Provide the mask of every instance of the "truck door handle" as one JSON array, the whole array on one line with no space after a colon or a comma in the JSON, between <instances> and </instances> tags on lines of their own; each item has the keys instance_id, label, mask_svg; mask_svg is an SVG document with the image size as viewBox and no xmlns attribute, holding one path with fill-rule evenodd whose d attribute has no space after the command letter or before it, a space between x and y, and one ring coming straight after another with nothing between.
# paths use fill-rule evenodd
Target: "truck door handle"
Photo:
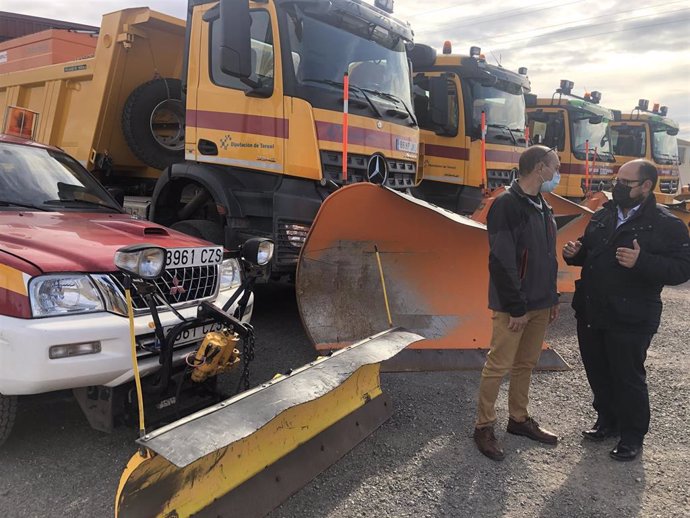
<instances>
[{"instance_id":1,"label":"truck door handle","mask_svg":"<svg viewBox=\"0 0 690 518\"><path fill-rule=\"evenodd\" d=\"M213 142L205 139L199 139L197 147L199 152L203 155L218 155L218 149L217 145Z\"/></svg>"}]
</instances>

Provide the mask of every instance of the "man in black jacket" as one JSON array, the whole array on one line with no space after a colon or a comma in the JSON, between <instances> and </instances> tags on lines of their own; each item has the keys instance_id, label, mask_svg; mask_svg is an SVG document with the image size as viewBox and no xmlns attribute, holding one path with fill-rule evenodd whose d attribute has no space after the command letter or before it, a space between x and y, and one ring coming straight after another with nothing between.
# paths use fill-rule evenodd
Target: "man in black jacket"
<instances>
[{"instance_id":1,"label":"man in black jacket","mask_svg":"<svg viewBox=\"0 0 690 518\"><path fill-rule=\"evenodd\" d=\"M519 178L493 202L486 219L490 246L489 268L490 272L489 308L493 310L493 325L490 351L481 375L474 439L479 451L493 460L503 460L504 453L494 433L496 419L495 404L503 377L510 372L508 432L548 444L557 444L557 436L541 428L528 412L528 394L532 371L538 361L547 325L558 316L556 241L556 226L552 211L539 192L554 189L558 180L559 158L555 151L543 146L533 146L523 152L519 161Z\"/></svg>"},{"instance_id":2,"label":"man in black jacket","mask_svg":"<svg viewBox=\"0 0 690 518\"><path fill-rule=\"evenodd\" d=\"M577 281L572 305L576 313L578 338L582 359L594 398L593 405L599 416L592 429L582 432L585 438L597 440L620 435L620 440L610 454L615 460L633 460L640 453L650 418L649 400L644 364L648 347L659 326L662 307L660 294L664 285L677 285L690 280L690 240L687 227L667 210L657 205L653 192L658 176L656 166L645 160L634 160L623 165L618 173L613 190L613 199L595 213L581 238L564 246L563 257L569 264L582 266L581 279Z\"/></svg>"}]
</instances>

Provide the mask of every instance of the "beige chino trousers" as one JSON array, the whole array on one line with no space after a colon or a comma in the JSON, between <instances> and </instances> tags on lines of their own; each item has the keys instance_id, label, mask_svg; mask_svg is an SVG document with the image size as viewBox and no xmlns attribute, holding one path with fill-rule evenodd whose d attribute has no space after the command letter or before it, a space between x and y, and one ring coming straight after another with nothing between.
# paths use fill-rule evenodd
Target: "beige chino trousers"
<instances>
[{"instance_id":1,"label":"beige chino trousers","mask_svg":"<svg viewBox=\"0 0 690 518\"><path fill-rule=\"evenodd\" d=\"M494 425L496 418L495 405L501 383L505 375L510 372L509 399L509 415L514 421L521 422L528 418L528 397L532 371L537 364L550 315L551 308L527 312L528 322L522 331L515 332L508 328L510 314L502 312L494 312L492 318L492 332L491 347L481 374L479 389L478 414L475 426L479 428Z\"/></svg>"}]
</instances>

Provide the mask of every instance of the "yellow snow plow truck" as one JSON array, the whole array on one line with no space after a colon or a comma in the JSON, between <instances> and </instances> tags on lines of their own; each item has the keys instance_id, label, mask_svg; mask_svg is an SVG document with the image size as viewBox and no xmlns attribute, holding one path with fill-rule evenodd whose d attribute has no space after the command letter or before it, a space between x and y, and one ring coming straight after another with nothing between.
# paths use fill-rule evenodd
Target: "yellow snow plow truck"
<instances>
[{"instance_id":1,"label":"yellow snow plow truck","mask_svg":"<svg viewBox=\"0 0 690 518\"><path fill-rule=\"evenodd\" d=\"M63 148L99 177L106 186L122 189L128 210L162 224L234 249L250 237L271 238L277 248L270 268L274 276L293 275L301 246L321 202L340 185L367 180L404 190L417 184L418 127L411 108L411 73L406 54L414 36L409 25L392 17L392 0L375 0L375 6L358 0L221 0L189 0L187 22L143 8L127 9L104 15L93 57L0 75L0 114L15 106L35 112L33 134L38 141Z\"/></svg>"},{"instance_id":2,"label":"yellow snow plow truck","mask_svg":"<svg viewBox=\"0 0 690 518\"><path fill-rule=\"evenodd\" d=\"M423 181L412 191L417 197L460 214L470 214L474 212L487 192L509 184L521 153L527 145L525 129L525 94L530 92L530 84L526 68L520 68L518 73L487 63L479 47L471 47L468 55L452 54L450 42L445 42L442 55L437 55L434 49L425 45L416 44L408 53L414 68L414 104L421 131L420 166Z\"/></svg>"}]
</instances>

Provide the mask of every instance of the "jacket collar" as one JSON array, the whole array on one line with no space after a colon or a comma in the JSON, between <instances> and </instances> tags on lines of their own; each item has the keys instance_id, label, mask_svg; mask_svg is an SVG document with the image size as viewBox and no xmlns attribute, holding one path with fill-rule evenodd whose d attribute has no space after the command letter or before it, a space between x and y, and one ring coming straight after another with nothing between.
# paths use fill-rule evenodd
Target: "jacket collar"
<instances>
[{"instance_id":1,"label":"jacket collar","mask_svg":"<svg viewBox=\"0 0 690 518\"><path fill-rule=\"evenodd\" d=\"M519 184L517 179L514 179L510 185L507 189L514 193L516 196L526 203L533 206L533 202L529 198L527 194L523 191ZM538 195L542 203L548 210L552 211L552 207L548 203L540 192Z\"/></svg>"},{"instance_id":2,"label":"jacket collar","mask_svg":"<svg viewBox=\"0 0 690 518\"><path fill-rule=\"evenodd\" d=\"M656 207L656 200L655 196L652 191L647 197L641 204L639 209L633 216L633 218L637 218L641 213L646 213ZM602 206L617 215L617 204L613 200L609 200Z\"/></svg>"}]
</instances>

